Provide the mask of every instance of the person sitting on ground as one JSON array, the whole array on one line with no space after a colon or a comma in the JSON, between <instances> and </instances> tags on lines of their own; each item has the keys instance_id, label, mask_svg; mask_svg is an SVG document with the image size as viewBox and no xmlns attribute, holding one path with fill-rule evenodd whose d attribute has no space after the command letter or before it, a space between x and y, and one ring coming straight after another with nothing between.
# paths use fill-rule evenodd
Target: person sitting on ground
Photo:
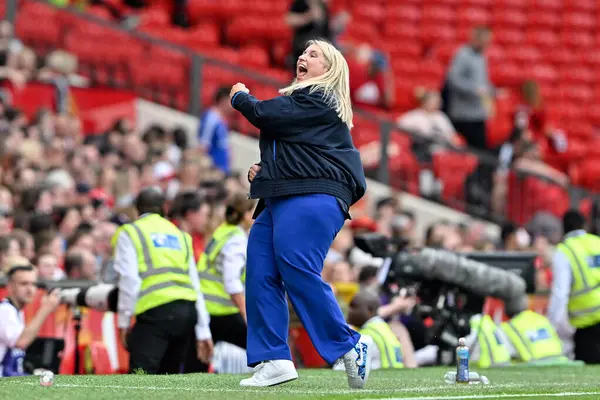
<instances>
[{"instance_id":1,"label":"person sitting on ground","mask_svg":"<svg viewBox=\"0 0 600 400\"><path fill-rule=\"evenodd\" d=\"M393 369L407 367L411 368L417 366L414 360L413 347L407 332L406 336L395 333L391 326L380 316L380 301L376 294L369 290L363 290L354 296L350 304L348 314L348 323L360 329L361 334L368 335L372 337L376 345L372 357L372 369ZM406 312L414 303L409 298L405 298L404 304Z\"/></svg>"}]
</instances>

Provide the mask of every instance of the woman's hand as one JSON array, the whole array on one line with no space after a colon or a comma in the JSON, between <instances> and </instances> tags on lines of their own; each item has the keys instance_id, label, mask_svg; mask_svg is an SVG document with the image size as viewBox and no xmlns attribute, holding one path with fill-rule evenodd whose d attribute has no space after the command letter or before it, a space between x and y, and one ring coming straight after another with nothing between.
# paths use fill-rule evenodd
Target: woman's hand
<instances>
[{"instance_id":1,"label":"woman's hand","mask_svg":"<svg viewBox=\"0 0 600 400\"><path fill-rule=\"evenodd\" d=\"M249 93L249 89L242 83L239 83L239 82L232 86L230 93L230 99L232 99L235 94L239 92Z\"/></svg>"},{"instance_id":2,"label":"woman's hand","mask_svg":"<svg viewBox=\"0 0 600 400\"><path fill-rule=\"evenodd\" d=\"M248 181L251 182L253 182L252 181L261 169L261 166L257 164L255 164L251 166L248 173Z\"/></svg>"}]
</instances>

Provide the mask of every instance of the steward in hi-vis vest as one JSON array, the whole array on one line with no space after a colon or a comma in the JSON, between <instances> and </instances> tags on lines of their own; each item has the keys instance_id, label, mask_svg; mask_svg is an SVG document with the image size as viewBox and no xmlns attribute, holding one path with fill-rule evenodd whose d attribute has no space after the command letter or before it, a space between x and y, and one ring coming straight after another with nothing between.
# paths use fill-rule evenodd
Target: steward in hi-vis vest
<instances>
[{"instance_id":1,"label":"steward in hi-vis vest","mask_svg":"<svg viewBox=\"0 0 600 400\"><path fill-rule=\"evenodd\" d=\"M139 218L133 222L120 227L113 238L115 271L119 274L118 323L121 340L130 353L130 372L141 370L148 374L165 373L178 373L190 346L196 349L196 355L203 360L209 360L212 352L212 342L209 327L209 316L205 307L193 256L190 236L162 216L165 199L161 191L155 188L146 188L139 194L136 203ZM194 330L196 342L191 344L190 339ZM135 316L135 325L131 328L132 316Z\"/></svg>"},{"instance_id":2,"label":"steward in hi-vis vest","mask_svg":"<svg viewBox=\"0 0 600 400\"><path fill-rule=\"evenodd\" d=\"M575 358L589 364L600 364L600 237L587 233L585 229L586 225L585 217L578 210L569 210L563 217L563 230L566 234L562 242L557 247L552 264L553 270L553 279L548 307L548 318L561 336L565 339L569 338L571 334L568 324L575 328L573 339L575 347Z\"/></svg>"},{"instance_id":3,"label":"steward in hi-vis vest","mask_svg":"<svg viewBox=\"0 0 600 400\"><path fill-rule=\"evenodd\" d=\"M197 272L200 278L202 291L210 318L210 329L214 342L225 341L246 350L247 336L245 296L246 256L248 241L248 232L253 222L252 215L255 205L255 201L247 199L246 195L238 194L233 197L226 207L225 216L225 221L215 230L197 264ZM192 354L188 354L185 367L185 372L207 372L208 366L198 362ZM238 362L232 359L232 363Z\"/></svg>"},{"instance_id":4,"label":"steward in hi-vis vest","mask_svg":"<svg viewBox=\"0 0 600 400\"><path fill-rule=\"evenodd\" d=\"M507 321L501 324L501 328L517 353L519 361L530 363L544 363L569 362L568 358L564 355L562 342L548 318L535 312L530 310L526 310Z\"/></svg>"}]
</instances>

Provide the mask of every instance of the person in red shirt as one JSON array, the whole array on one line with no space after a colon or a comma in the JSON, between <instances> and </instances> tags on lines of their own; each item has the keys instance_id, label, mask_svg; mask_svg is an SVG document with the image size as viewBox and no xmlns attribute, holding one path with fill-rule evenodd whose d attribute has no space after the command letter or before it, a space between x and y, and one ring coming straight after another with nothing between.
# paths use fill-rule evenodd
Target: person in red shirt
<instances>
[{"instance_id":1,"label":"person in red shirt","mask_svg":"<svg viewBox=\"0 0 600 400\"><path fill-rule=\"evenodd\" d=\"M347 53L352 53L347 58L350 75L350 92L353 103L360 106L373 106L387 108L391 108L394 103L394 90L395 90L392 72L384 55L374 50L364 43L356 48L347 47Z\"/></svg>"},{"instance_id":2,"label":"person in red shirt","mask_svg":"<svg viewBox=\"0 0 600 400\"><path fill-rule=\"evenodd\" d=\"M521 91L521 103L517 107L514 116L514 127L523 131L528 130L533 134L534 140L544 147L558 153L566 151L567 145L567 140L565 134L552 126L548 119L543 99L538 83L532 80L527 80L522 84Z\"/></svg>"}]
</instances>

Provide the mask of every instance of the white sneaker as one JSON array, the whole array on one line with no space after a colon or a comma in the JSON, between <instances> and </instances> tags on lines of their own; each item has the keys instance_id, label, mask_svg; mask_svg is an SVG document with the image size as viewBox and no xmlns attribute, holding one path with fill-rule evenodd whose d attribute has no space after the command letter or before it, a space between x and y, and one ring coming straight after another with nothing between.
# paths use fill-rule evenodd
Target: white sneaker
<instances>
[{"instance_id":1,"label":"white sneaker","mask_svg":"<svg viewBox=\"0 0 600 400\"><path fill-rule=\"evenodd\" d=\"M255 371L252 377L247 379L243 379L240 383L241 386L262 387L271 386L291 381L298 378L298 374L292 361L288 360L270 360L262 363L255 367Z\"/></svg>"},{"instance_id":2,"label":"white sneaker","mask_svg":"<svg viewBox=\"0 0 600 400\"><path fill-rule=\"evenodd\" d=\"M349 388L360 389L364 387L369 376L371 365L371 346L373 346L373 340L368 336L361 336L356 346L343 356L341 360L343 362L348 379Z\"/></svg>"}]
</instances>

